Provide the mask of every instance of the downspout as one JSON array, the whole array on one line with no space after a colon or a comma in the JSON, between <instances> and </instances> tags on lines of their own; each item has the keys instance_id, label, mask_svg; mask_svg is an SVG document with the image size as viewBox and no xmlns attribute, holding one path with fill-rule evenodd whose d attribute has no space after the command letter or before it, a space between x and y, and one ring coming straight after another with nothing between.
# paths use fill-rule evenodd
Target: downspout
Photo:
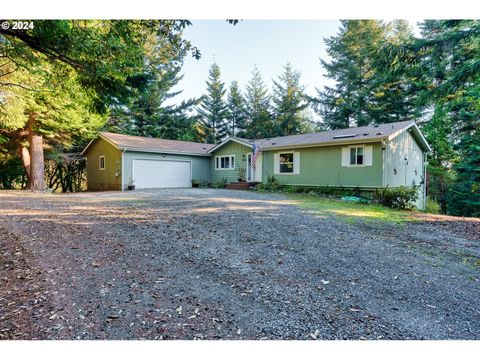
<instances>
[{"instance_id":1,"label":"downspout","mask_svg":"<svg viewBox=\"0 0 480 360\"><path fill-rule=\"evenodd\" d=\"M122 161L121 170L121 190L123 193L124 189L124 161L125 157L124 155L126 150L124 148L122 152L122 156L121 161Z\"/></svg>"},{"instance_id":2,"label":"downspout","mask_svg":"<svg viewBox=\"0 0 480 360\"><path fill-rule=\"evenodd\" d=\"M386 156L387 146L386 142L383 139L381 143L382 155L382 187L385 187L386 178L385 167Z\"/></svg>"},{"instance_id":3,"label":"downspout","mask_svg":"<svg viewBox=\"0 0 480 360\"><path fill-rule=\"evenodd\" d=\"M426 152L423 152L423 167L424 171L423 196L423 210L425 210L426 206L426 200L427 202L426 196L427 196L426 192L427 182L426 174L427 166L427 156Z\"/></svg>"}]
</instances>

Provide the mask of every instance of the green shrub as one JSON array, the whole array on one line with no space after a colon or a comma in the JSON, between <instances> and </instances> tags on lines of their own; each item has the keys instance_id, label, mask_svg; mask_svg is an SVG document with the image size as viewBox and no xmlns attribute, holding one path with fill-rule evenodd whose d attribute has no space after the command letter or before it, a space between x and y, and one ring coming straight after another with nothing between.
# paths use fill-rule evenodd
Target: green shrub
<instances>
[{"instance_id":1,"label":"green shrub","mask_svg":"<svg viewBox=\"0 0 480 360\"><path fill-rule=\"evenodd\" d=\"M396 188L392 188L386 187L381 189L377 189L374 194L373 198L375 202L391 208L402 209L411 209L415 207L415 203L418 197L417 187L409 187L401 186Z\"/></svg>"},{"instance_id":2,"label":"green shrub","mask_svg":"<svg viewBox=\"0 0 480 360\"><path fill-rule=\"evenodd\" d=\"M425 210L425 212L437 214L439 214L441 210L441 207L439 203L433 198L429 196L428 195Z\"/></svg>"},{"instance_id":3,"label":"green shrub","mask_svg":"<svg viewBox=\"0 0 480 360\"><path fill-rule=\"evenodd\" d=\"M296 193L302 192L302 190L299 186L291 185L285 185L287 186L283 186L282 189L283 192L291 194Z\"/></svg>"},{"instance_id":4,"label":"green shrub","mask_svg":"<svg viewBox=\"0 0 480 360\"><path fill-rule=\"evenodd\" d=\"M283 186L279 183L277 179L272 175L273 176L268 176L266 183L262 183L258 184L254 187L254 190L259 191L279 192L282 191Z\"/></svg>"},{"instance_id":5,"label":"green shrub","mask_svg":"<svg viewBox=\"0 0 480 360\"><path fill-rule=\"evenodd\" d=\"M225 186L226 186L228 182L227 178L223 178L222 181L219 182L215 182L211 184L210 185L211 188L225 188Z\"/></svg>"}]
</instances>

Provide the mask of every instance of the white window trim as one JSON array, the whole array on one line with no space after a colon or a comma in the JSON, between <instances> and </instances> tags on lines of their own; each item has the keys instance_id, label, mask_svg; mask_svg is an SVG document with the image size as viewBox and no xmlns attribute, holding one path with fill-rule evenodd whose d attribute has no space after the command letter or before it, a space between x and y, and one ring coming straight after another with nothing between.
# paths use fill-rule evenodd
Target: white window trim
<instances>
[{"instance_id":1,"label":"white window trim","mask_svg":"<svg viewBox=\"0 0 480 360\"><path fill-rule=\"evenodd\" d=\"M103 170L101 171L105 170L105 157L104 155L100 155L99 157L99 161L98 166L99 164L99 170ZM101 165L101 160L103 157L103 169Z\"/></svg>"},{"instance_id":2,"label":"white window trim","mask_svg":"<svg viewBox=\"0 0 480 360\"><path fill-rule=\"evenodd\" d=\"M215 170L234 170L236 165L236 161L235 156L234 154L227 154L225 155L221 155L215 156ZM230 158L229 163L229 168L223 168L217 166L220 165L221 165L221 161L217 160L218 159L222 158L223 157L228 157ZM232 161L233 158L233 163Z\"/></svg>"},{"instance_id":3,"label":"white window trim","mask_svg":"<svg viewBox=\"0 0 480 360\"><path fill-rule=\"evenodd\" d=\"M282 172L281 169L281 163L279 163L279 167L278 170L280 175L297 175L295 171L295 151L286 151L282 152L278 152L279 160L280 162L280 155L283 154L291 154L293 155L292 160L292 172Z\"/></svg>"},{"instance_id":4,"label":"white window trim","mask_svg":"<svg viewBox=\"0 0 480 360\"><path fill-rule=\"evenodd\" d=\"M353 145L348 147L349 151L348 156L349 154L348 167L366 167L365 162L365 145ZM362 148L363 150L363 164L357 165L359 164L352 164L350 163L351 159L350 157L351 155L351 149L353 148Z\"/></svg>"}]
</instances>

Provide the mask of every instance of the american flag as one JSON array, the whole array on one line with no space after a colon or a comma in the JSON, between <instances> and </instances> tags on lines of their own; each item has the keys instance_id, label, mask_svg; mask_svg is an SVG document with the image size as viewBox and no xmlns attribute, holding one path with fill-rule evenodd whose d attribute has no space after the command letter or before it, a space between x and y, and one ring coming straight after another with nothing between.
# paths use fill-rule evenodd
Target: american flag
<instances>
[{"instance_id":1,"label":"american flag","mask_svg":"<svg viewBox=\"0 0 480 360\"><path fill-rule=\"evenodd\" d=\"M253 147L252 152L253 152L252 159L252 166L254 170L256 167L256 161L259 154L261 150L260 149L255 143L253 143Z\"/></svg>"}]
</instances>

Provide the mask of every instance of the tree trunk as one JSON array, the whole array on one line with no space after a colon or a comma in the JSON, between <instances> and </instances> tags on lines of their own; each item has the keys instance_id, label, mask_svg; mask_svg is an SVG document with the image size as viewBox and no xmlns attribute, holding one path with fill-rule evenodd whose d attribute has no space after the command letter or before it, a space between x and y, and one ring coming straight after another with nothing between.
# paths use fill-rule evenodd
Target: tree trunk
<instances>
[{"instance_id":1,"label":"tree trunk","mask_svg":"<svg viewBox=\"0 0 480 360\"><path fill-rule=\"evenodd\" d=\"M34 134L32 129L29 136L30 147L29 149L31 162L30 169L30 183L29 189L35 191L45 191L44 166L43 139L42 135Z\"/></svg>"},{"instance_id":2,"label":"tree trunk","mask_svg":"<svg viewBox=\"0 0 480 360\"><path fill-rule=\"evenodd\" d=\"M26 180L26 188L29 188L31 176L30 175L30 165L31 167L30 154L28 148L24 146L21 146L20 151L19 149L21 160L22 160L22 164L24 168L27 179Z\"/></svg>"}]
</instances>

